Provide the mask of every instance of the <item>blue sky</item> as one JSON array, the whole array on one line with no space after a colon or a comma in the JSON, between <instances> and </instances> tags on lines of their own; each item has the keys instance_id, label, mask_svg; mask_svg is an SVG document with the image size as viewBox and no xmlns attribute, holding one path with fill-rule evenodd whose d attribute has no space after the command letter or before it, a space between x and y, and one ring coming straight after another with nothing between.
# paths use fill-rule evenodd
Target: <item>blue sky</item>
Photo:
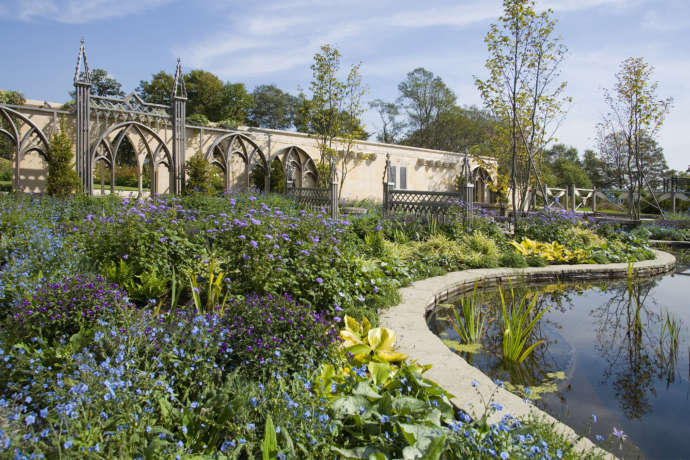
<instances>
[{"instance_id":1,"label":"blue sky","mask_svg":"<svg viewBox=\"0 0 690 460\"><path fill-rule=\"evenodd\" d=\"M440 76L456 94L460 105L482 104L473 82L474 75L483 77L486 48L483 39L489 25L501 14L501 0L425 1L258 0L253 2L229 0L0 0L0 88L21 90L30 99L65 101L70 90L80 37L85 37L90 68L104 68L122 83L126 92L134 90L139 81L162 69L172 73L179 55L185 69L201 68L215 73L227 81L245 83L250 91L257 84L272 83L292 93L309 86L311 59L322 43L336 44L343 55L343 68L361 60L363 79L369 90L368 99L394 100L398 95L397 86L409 70L422 66ZM674 97L674 105L658 138L671 168L684 169L690 165L686 132L690 123L690 2L686 0L537 0L537 9L552 8L559 21L557 29L569 50L562 73L574 102L557 133L558 140L582 150L594 147L595 125L606 110L601 90L612 87L615 73L621 61L630 56L641 56L654 66L660 97ZM373 112L365 117L369 131L379 128Z\"/></svg>"}]
</instances>

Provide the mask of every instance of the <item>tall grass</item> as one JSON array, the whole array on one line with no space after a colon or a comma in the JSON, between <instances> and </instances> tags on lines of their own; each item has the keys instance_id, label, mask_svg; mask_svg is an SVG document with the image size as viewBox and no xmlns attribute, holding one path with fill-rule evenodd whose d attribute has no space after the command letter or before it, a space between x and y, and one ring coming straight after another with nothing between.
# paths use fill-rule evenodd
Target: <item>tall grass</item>
<instances>
[{"instance_id":1,"label":"tall grass","mask_svg":"<svg viewBox=\"0 0 690 460\"><path fill-rule=\"evenodd\" d=\"M509 306L507 305L502 290L499 285L499 292L501 303L503 318L503 328L504 332L503 341L503 356L504 360L520 363L526 359L534 350L537 346L544 342L543 338L531 345L527 346L529 340L538 322L550 307L546 308L540 312L536 312L538 294L536 293L530 298L530 293L525 294L518 303L516 301L512 285L510 289L511 297L511 301Z\"/></svg>"},{"instance_id":2,"label":"tall grass","mask_svg":"<svg viewBox=\"0 0 690 460\"><path fill-rule=\"evenodd\" d=\"M483 336L487 329L487 321L486 314L482 311L481 306L477 304L476 294L477 286L475 283L474 289L471 296L462 297L460 303L460 314L455 306L452 309L453 317L448 316L452 326L463 342L467 344L480 344Z\"/></svg>"}]
</instances>

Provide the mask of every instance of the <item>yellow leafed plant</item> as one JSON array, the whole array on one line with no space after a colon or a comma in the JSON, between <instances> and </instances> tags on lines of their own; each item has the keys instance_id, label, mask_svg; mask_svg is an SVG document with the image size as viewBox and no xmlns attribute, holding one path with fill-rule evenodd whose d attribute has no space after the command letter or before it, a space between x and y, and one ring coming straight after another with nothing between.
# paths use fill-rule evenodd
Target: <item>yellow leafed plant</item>
<instances>
[{"instance_id":1,"label":"yellow leafed plant","mask_svg":"<svg viewBox=\"0 0 690 460\"><path fill-rule=\"evenodd\" d=\"M550 262L575 263L583 262L587 259L587 255L585 251L581 249L570 250L563 245L555 241L551 243L541 242L526 238L520 243L514 240L509 242L518 252L524 256L538 256Z\"/></svg>"},{"instance_id":2,"label":"yellow leafed plant","mask_svg":"<svg viewBox=\"0 0 690 460\"><path fill-rule=\"evenodd\" d=\"M342 346L353 355L355 360L362 363L368 363L369 361L386 362L399 362L406 359L407 355L395 352L393 348L396 339L395 332L387 328L372 328L366 317L363 317L360 323L346 314L344 319L345 327L339 334L343 342Z\"/></svg>"}]
</instances>

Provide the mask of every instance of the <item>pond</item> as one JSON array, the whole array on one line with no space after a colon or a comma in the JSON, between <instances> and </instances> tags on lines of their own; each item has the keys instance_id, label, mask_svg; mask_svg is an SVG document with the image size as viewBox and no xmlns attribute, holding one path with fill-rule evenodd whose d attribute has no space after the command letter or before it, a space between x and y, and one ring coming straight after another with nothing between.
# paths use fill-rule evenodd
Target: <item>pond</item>
<instances>
[{"instance_id":1,"label":"pond","mask_svg":"<svg viewBox=\"0 0 690 460\"><path fill-rule=\"evenodd\" d=\"M527 294L528 301L538 292L532 316L546 310L535 326L524 348L543 340L521 364L503 360L504 323L498 287L488 287L475 293L475 308L485 314L486 326L479 349L471 353L457 343L463 343L452 324L454 316L448 306L439 306L428 316L429 326L455 352L493 378L503 380L511 391L533 399L536 405L594 440L597 434L609 438L608 448L616 455L628 458L690 458L690 341L688 330L690 323L690 267L678 267L674 273L651 279L521 286L514 286L514 297L518 302ZM610 440L613 427L629 436L622 447ZM504 284L501 288L510 312L511 286ZM462 307L456 304L457 319L463 323ZM465 295L466 303L473 295L469 293Z\"/></svg>"}]
</instances>

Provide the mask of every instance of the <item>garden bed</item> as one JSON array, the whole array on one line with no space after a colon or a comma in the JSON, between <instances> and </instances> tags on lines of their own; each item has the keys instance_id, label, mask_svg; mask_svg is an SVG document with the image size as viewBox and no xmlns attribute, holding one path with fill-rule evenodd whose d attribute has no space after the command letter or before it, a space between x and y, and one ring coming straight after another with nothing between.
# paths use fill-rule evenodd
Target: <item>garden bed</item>
<instances>
[{"instance_id":1,"label":"garden bed","mask_svg":"<svg viewBox=\"0 0 690 460\"><path fill-rule=\"evenodd\" d=\"M574 215L549 214L525 219L518 228L520 241L510 241L491 216L474 218L471 229L461 216L442 225L411 220L382 220L375 210L348 220L328 219L326 212L309 212L280 197L239 194L228 197L162 197L152 201L109 197L60 200L14 195L0 197L0 366L0 450L25 455L151 457L211 455L220 458L249 458L262 455L358 458L433 455L443 452L447 457L480 457L494 453L520 458L538 453L575 458L569 442L542 423L519 423L507 416L495 423L454 410L448 392L425 377L426 366L407 362L391 350L393 332L376 329L379 311L400 302L399 288L419 279L468 268L589 263L647 259L651 254L643 238L607 227L592 228ZM362 334L348 355L335 337L339 328L343 337ZM357 332L347 331L355 323L342 323L352 316L361 324ZM500 411L486 406L487 418Z\"/></svg>"}]
</instances>

